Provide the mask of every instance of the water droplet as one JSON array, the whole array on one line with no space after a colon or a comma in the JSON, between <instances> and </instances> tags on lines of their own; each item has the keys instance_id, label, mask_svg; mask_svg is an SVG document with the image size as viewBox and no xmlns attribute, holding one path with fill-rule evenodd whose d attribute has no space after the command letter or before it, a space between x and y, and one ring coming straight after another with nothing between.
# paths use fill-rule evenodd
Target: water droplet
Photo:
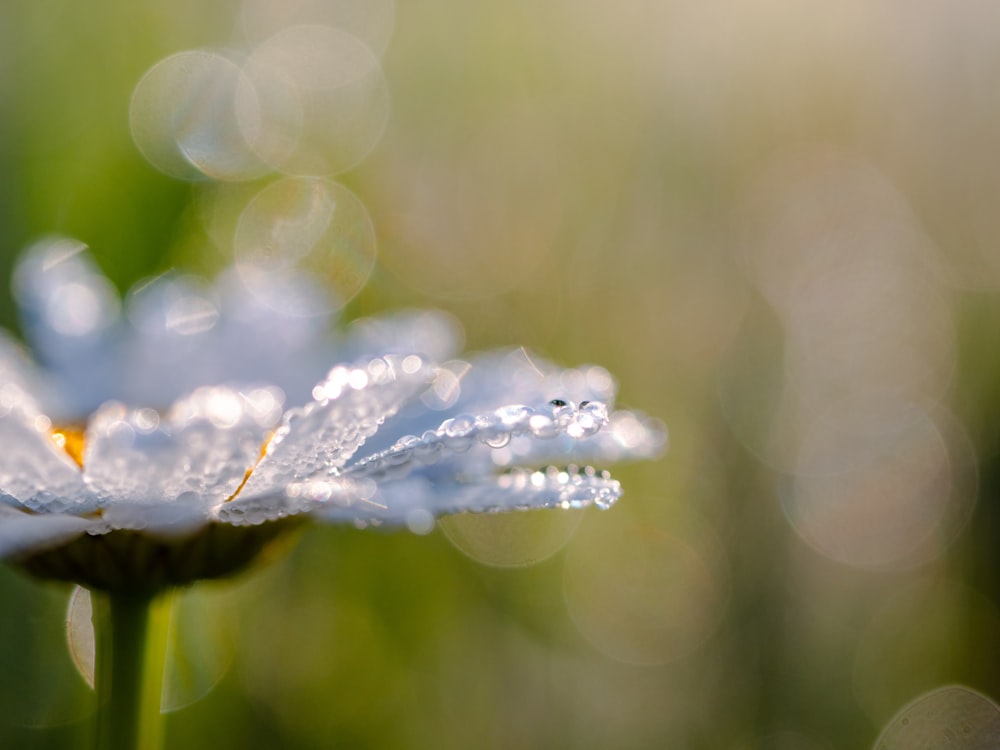
<instances>
[{"instance_id":1,"label":"water droplet","mask_svg":"<svg viewBox=\"0 0 1000 750\"><path fill-rule=\"evenodd\" d=\"M508 432L499 432L493 434L485 435L482 440L483 443L492 448L502 448L509 444L512 435Z\"/></svg>"},{"instance_id":2,"label":"water droplet","mask_svg":"<svg viewBox=\"0 0 1000 750\"><path fill-rule=\"evenodd\" d=\"M529 420L528 426L530 431L535 437L543 439L550 439L556 437L560 431L553 419L543 414L534 414Z\"/></svg>"},{"instance_id":3,"label":"water droplet","mask_svg":"<svg viewBox=\"0 0 1000 750\"><path fill-rule=\"evenodd\" d=\"M475 417L468 415L461 415L445 421L442 427L448 437L456 438L468 436L475 427Z\"/></svg>"},{"instance_id":4,"label":"water droplet","mask_svg":"<svg viewBox=\"0 0 1000 750\"><path fill-rule=\"evenodd\" d=\"M513 432L522 432L528 429L531 417L536 413L527 406L521 405L511 405L499 408L495 413L500 422Z\"/></svg>"},{"instance_id":5,"label":"water droplet","mask_svg":"<svg viewBox=\"0 0 1000 750\"><path fill-rule=\"evenodd\" d=\"M430 533L433 529L435 525L435 520L433 514L429 510L422 508L418 508L411 511L407 514L405 522L408 529L412 532L419 535L425 535Z\"/></svg>"}]
</instances>

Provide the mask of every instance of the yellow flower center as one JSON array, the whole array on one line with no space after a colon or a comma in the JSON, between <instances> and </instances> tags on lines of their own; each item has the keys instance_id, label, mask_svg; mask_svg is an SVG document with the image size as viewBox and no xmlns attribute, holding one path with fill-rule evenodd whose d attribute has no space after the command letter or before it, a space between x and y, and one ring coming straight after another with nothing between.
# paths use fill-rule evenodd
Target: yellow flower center
<instances>
[{"instance_id":1,"label":"yellow flower center","mask_svg":"<svg viewBox=\"0 0 1000 750\"><path fill-rule=\"evenodd\" d=\"M82 469L84 461L85 437L85 433L82 428L70 426L58 426L52 428L50 435L52 440Z\"/></svg>"}]
</instances>

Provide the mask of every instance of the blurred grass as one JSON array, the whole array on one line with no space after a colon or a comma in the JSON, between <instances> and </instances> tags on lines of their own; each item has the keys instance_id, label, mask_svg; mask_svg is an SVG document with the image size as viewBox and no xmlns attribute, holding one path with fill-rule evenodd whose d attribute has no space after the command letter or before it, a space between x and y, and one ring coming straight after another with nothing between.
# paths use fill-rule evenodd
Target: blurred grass
<instances>
[{"instance_id":1,"label":"blurred grass","mask_svg":"<svg viewBox=\"0 0 1000 750\"><path fill-rule=\"evenodd\" d=\"M896 710L928 689L958 681L1000 699L997 556L1000 431L997 231L1000 41L997 11L986 2L804 5L787 2L433 2L397 6L395 33L384 62L394 104L388 131L373 155L342 178L370 208L380 242L380 268L346 316L417 304L443 306L463 320L470 349L522 344L566 364L604 363L620 380L622 402L663 418L671 428L671 452L662 462L618 468L627 496L609 515L589 511L566 551L529 568L492 568L463 556L440 531L427 538L339 529L312 529L285 561L211 592L232 601L236 663L207 699L169 716L168 744L175 747L825 748L869 747ZM760 177L776 161L829 148L880 174L909 207L949 277L946 293L957 345L954 375L938 401L953 410L971 439L980 481L975 513L951 546L915 568L876 570L828 560L796 534L779 504L789 476L763 463L720 405L720 390L740 412L764 414L748 434L765 432L776 378L787 368L787 330L747 271L748 222ZM6 282L16 253L41 233L63 232L83 239L119 289L176 263L198 270L219 267L219 250L188 234L192 189L149 168L130 141L127 116L130 92L145 69L172 51L239 43L237 3L72 4L16 0L0 9L0 323L17 326ZM51 725L26 729L26 710L11 698L0 709L0 747L63 747L81 744L80 694L63 695L74 675L60 635L64 591L1 571L0 681L31 674L30 689L4 684Z\"/></svg>"}]
</instances>

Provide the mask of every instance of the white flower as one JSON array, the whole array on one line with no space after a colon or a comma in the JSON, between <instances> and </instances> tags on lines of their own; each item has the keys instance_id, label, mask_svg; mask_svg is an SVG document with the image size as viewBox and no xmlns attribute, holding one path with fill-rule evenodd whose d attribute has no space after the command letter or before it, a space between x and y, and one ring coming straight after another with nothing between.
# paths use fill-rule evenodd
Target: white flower
<instances>
[{"instance_id":1,"label":"white flower","mask_svg":"<svg viewBox=\"0 0 1000 750\"><path fill-rule=\"evenodd\" d=\"M439 514L551 507L610 506L621 494L619 483L590 464L653 456L663 449L665 434L656 422L633 412L610 411L615 383L600 366L563 371L516 350L437 362L451 347L453 326L436 314L416 313L362 324L338 342L324 342L319 333L301 337L292 352L286 338L302 321L263 319L256 338L236 325L218 327L234 314L212 297L212 323L200 320L185 341L122 321L102 279L77 250L54 264L20 267L18 297L35 315L32 331L52 369L42 373L8 336L0 339L0 555L41 576L75 581L97 589L156 588L229 573L247 563L286 526L310 519L368 525L395 524L425 533ZM283 389L296 388L295 354L328 356L339 348L351 361L334 366L312 389L309 401L285 410ZM83 424L62 423L59 418L98 396L104 400ZM146 313L162 320L177 296L162 285ZM179 384L196 387L164 409L162 399ZM130 382L157 363L164 370L147 382ZM71 311L50 308L78 304L87 320L74 322ZM273 382L244 384L264 371ZM61 340L79 359L74 360L57 347ZM206 305L191 303L187 310L209 310Z\"/></svg>"}]
</instances>

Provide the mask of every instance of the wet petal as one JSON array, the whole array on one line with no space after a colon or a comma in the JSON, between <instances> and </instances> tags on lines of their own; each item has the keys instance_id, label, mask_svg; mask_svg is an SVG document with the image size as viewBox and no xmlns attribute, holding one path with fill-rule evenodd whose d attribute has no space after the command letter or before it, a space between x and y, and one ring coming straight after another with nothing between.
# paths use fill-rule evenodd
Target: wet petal
<instances>
[{"instance_id":1,"label":"wet petal","mask_svg":"<svg viewBox=\"0 0 1000 750\"><path fill-rule=\"evenodd\" d=\"M42 513L38 514L24 511L0 504L0 559L7 559L53 547L82 534L92 525L92 521L72 515Z\"/></svg>"},{"instance_id":2,"label":"wet petal","mask_svg":"<svg viewBox=\"0 0 1000 750\"><path fill-rule=\"evenodd\" d=\"M460 477L441 477L430 474L416 473L402 480L384 482L378 486L377 493L363 502L343 503L325 503L312 511L317 517L327 520L397 524L419 527L441 515L465 512L492 512L549 508L581 508L593 505L604 508L610 507L621 495L621 485L606 472L599 472L591 467L581 468L570 466L563 468L552 467L535 471L520 469L494 476Z\"/></svg>"},{"instance_id":3,"label":"wet petal","mask_svg":"<svg viewBox=\"0 0 1000 750\"><path fill-rule=\"evenodd\" d=\"M572 440L565 438L548 441L531 440L529 436L515 436L506 450L494 453L493 460L500 466L531 466L568 461L606 465L619 462L651 459L660 456L666 448L668 440L666 429L660 421L638 412L620 410L609 415L607 425L595 435L584 440Z\"/></svg>"},{"instance_id":4,"label":"wet petal","mask_svg":"<svg viewBox=\"0 0 1000 750\"><path fill-rule=\"evenodd\" d=\"M470 410L475 405L494 406L512 401L527 403L560 399L572 403L587 401L600 401L612 408L617 387L615 381L605 368L594 365L585 365L571 369L561 368L522 349L508 352L491 352L469 359L473 369L462 380L462 396L456 404L457 409Z\"/></svg>"},{"instance_id":5,"label":"wet petal","mask_svg":"<svg viewBox=\"0 0 1000 750\"><path fill-rule=\"evenodd\" d=\"M155 411L148 409L127 409L120 404L110 403L101 408L88 426L87 445L84 462L86 479L105 505L126 504L145 506L177 503L180 507L206 508L222 502L235 492L258 457L269 430L274 426L278 412L263 399L254 399L255 391L242 392L227 388L201 388L174 405L162 421ZM173 518L173 512L164 511L166 518Z\"/></svg>"},{"instance_id":6,"label":"wet petal","mask_svg":"<svg viewBox=\"0 0 1000 750\"><path fill-rule=\"evenodd\" d=\"M22 346L8 334L0 329L0 388L9 384L15 385L25 393L29 392L33 383L37 385L39 374Z\"/></svg>"},{"instance_id":7,"label":"wet petal","mask_svg":"<svg viewBox=\"0 0 1000 750\"><path fill-rule=\"evenodd\" d=\"M375 483L370 480L357 480L341 477L331 477L324 479L299 482L270 494L241 496L219 507L216 514L217 520L239 526L256 525L288 517L306 514L327 506L350 508L370 503L376 491Z\"/></svg>"},{"instance_id":8,"label":"wet petal","mask_svg":"<svg viewBox=\"0 0 1000 750\"><path fill-rule=\"evenodd\" d=\"M615 394L615 382L606 369L596 366L584 366L574 369L561 369L518 348L513 351L485 353L462 362L456 361L446 364L439 373L433 389L426 394L421 403L401 412L369 445L372 453L387 450L403 435L421 435L438 427L444 419L488 413L506 404L519 403L539 407L555 399L575 406L588 401L604 403L610 410Z\"/></svg>"},{"instance_id":9,"label":"wet petal","mask_svg":"<svg viewBox=\"0 0 1000 750\"><path fill-rule=\"evenodd\" d=\"M444 312L432 310L409 310L390 315L360 319L352 322L338 348L342 359L351 360L386 354L405 354L418 352L436 361L444 361L456 355L463 341L462 327L454 317Z\"/></svg>"},{"instance_id":10,"label":"wet petal","mask_svg":"<svg viewBox=\"0 0 1000 750\"><path fill-rule=\"evenodd\" d=\"M57 416L73 416L84 413L105 399L113 396L118 382L116 349L120 332L119 299L116 291L90 258L85 245L77 240L56 236L41 239L26 251L17 265L14 275L14 292L21 309L24 328L40 361L48 368L57 388Z\"/></svg>"},{"instance_id":11,"label":"wet petal","mask_svg":"<svg viewBox=\"0 0 1000 750\"><path fill-rule=\"evenodd\" d=\"M168 503L113 503L105 509L99 522L95 523L92 533L104 533L114 530L124 530L143 531L159 538L182 537L194 532L214 519L212 508L194 493L187 493Z\"/></svg>"},{"instance_id":12,"label":"wet petal","mask_svg":"<svg viewBox=\"0 0 1000 750\"><path fill-rule=\"evenodd\" d=\"M431 383L436 368L417 355L389 355L353 366L339 366L332 369L326 379L314 388L315 401L305 407L287 412L284 423L271 440L265 454L240 494L246 497L271 494L293 482L311 478L322 472L331 472L342 467L366 439L377 432L382 422Z\"/></svg>"},{"instance_id":13,"label":"wet petal","mask_svg":"<svg viewBox=\"0 0 1000 750\"><path fill-rule=\"evenodd\" d=\"M69 456L57 446L51 436L51 421L38 411L31 396L13 382L0 384L0 445L4 446L0 454L0 494L5 494L26 508L51 513L60 513L65 511L86 512L96 507L95 500L84 484L79 469Z\"/></svg>"},{"instance_id":14,"label":"wet petal","mask_svg":"<svg viewBox=\"0 0 1000 750\"><path fill-rule=\"evenodd\" d=\"M464 453L460 463L467 472L473 468L489 471L494 464L490 449L505 449L515 438L535 447L536 456L550 455L558 451L545 445L557 438L566 455L575 455L576 449L603 429L608 423L607 408L600 402L586 402L580 407L558 399L541 406L509 405L485 414L475 415L461 415L447 420L434 430L429 430L419 437L412 435L401 438L391 447L362 459L350 467L346 473L355 477L366 476L381 479L405 476L417 467L455 459Z\"/></svg>"}]
</instances>

